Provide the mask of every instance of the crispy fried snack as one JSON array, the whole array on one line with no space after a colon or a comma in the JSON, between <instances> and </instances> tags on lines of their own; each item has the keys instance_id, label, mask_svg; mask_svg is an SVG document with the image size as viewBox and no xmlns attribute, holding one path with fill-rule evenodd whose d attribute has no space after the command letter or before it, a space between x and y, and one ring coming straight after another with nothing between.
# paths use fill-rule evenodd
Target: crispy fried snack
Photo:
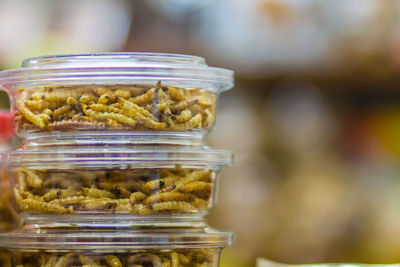
<instances>
[{"instance_id":1,"label":"crispy fried snack","mask_svg":"<svg viewBox=\"0 0 400 267\"><path fill-rule=\"evenodd\" d=\"M15 253L15 265L21 267L40 267L44 266L55 267L83 266L104 267L137 267L141 266L166 267L196 267L200 266L209 267L214 267L218 266L218 249L181 249L172 251L165 250L161 251L156 250L145 252L137 252L114 254L87 254L77 253L57 254L59 253L19 252Z\"/></svg>"},{"instance_id":2,"label":"crispy fried snack","mask_svg":"<svg viewBox=\"0 0 400 267\"><path fill-rule=\"evenodd\" d=\"M12 170L12 174L15 182L14 194L17 205L21 211L29 213L75 214L96 213L129 213L141 215L160 213L168 214L175 213L198 213L211 208L216 174L214 170L204 169L185 169L180 167L172 169L140 169L118 170L36 170L19 167Z\"/></svg>"},{"instance_id":3,"label":"crispy fried snack","mask_svg":"<svg viewBox=\"0 0 400 267\"><path fill-rule=\"evenodd\" d=\"M164 86L159 81L155 86L141 85L95 85L45 86L19 89L16 97L15 112L15 120L18 133L31 132L95 130L99 129L140 131L144 130L157 131L179 131L208 130L212 128L215 117L216 94L210 90L188 89Z\"/></svg>"}]
</instances>

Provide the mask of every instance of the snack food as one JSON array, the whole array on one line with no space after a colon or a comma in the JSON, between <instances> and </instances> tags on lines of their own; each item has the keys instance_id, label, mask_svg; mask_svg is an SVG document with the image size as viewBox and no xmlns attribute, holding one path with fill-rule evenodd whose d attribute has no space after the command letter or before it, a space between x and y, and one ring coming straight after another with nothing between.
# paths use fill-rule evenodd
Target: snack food
<instances>
[{"instance_id":1,"label":"snack food","mask_svg":"<svg viewBox=\"0 0 400 267\"><path fill-rule=\"evenodd\" d=\"M208 66L203 58L182 55L150 53L108 53L102 54L60 55L32 58L24 61L21 68L0 72L0 87L6 90L12 100L17 132L21 136L28 138L36 133L99 131L97 130L112 132L120 131L133 132L195 132L207 133L214 125L218 94L233 87L233 71Z\"/></svg>"},{"instance_id":2,"label":"snack food","mask_svg":"<svg viewBox=\"0 0 400 267\"><path fill-rule=\"evenodd\" d=\"M10 178L16 209L28 220L32 220L33 215L38 218L42 215L41 219L56 220L66 222L77 216L84 220L97 220L92 215L108 217L112 214L118 214L134 217L146 217L152 221L155 215L159 216L176 217L182 216L199 217L206 215L214 206L218 173L221 167L232 164L234 155L229 151L212 150L205 146L143 145L122 146L118 145L103 146L91 145L82 146L22 148L18 150L4 153L3 160Z\"/></svg>"},{"instance_id":3,"label":"snack food","mask_svg":"<svg viewBox=\"0 0 400 267\"><path fill-rule=\"evenodd\" d=\"M140 252L122 253L87 253L89 254L72 252L68 253L30 252L15 252L13 256L15 262L15 266L22 267L37 267L48 266L67 267L71 266L102 267L146 267L144 266L161 267L213 267L218 266L219 249L211 249L176 249L152 250Z\"/></svg>"},{"instance_id":4,"label":"snack food","mask_svg":"<svg viewBox=\"0 0 400 267\"><path fill-rule=\"evenodd\" d=\"M196 267L200 266L209 267L217 267L219 262L219 256L222 249L233 244L233 233L216 231L208 227L204 228L144 228L131 227L125 230L117 230L113 228L102 229L74 228L53 228L49 229L43 228L25 227L13 232L0 234L0 246L5 246L11 253L13 267L31 267L54 266L66 267L74 266L145 267L149 266L156 267Z\"/></svg>"},{"instance_id":5,"label":"snack food","mask_svg":"<svg viewBox=\"0 0 400 267\"><path fill-rule=\"evenodd\" d=\"M17 206L21 211L29 213L81 214L100 213L130 213L140 215L182 213L201 213L210 209L213 203L214 188L216 181L216 171L209 169L187 169L178 167L170 169L134 169L123 170L119 169L99 170L71 169L72 170L31 169L20 167L12 169L11 173L15 182L14 193Z\"/></svg>"},{"instance_id":6,"label":"snack food","mask_svg":"<svg viewBox=\"0 0 400 267\"><path fill-rule=\"evenodd\" d=\"M190 90L168 86L163 86L161 81L153 86L145 85L86 85L44 86L29 88L21 88L16 91L15 116L15 121L17 132L22 133L49 131L107 130L150 131L179 131L210 130L213 125L215 116L216 94L208 90L192 89Z\"/></svg>"}]
</instances>

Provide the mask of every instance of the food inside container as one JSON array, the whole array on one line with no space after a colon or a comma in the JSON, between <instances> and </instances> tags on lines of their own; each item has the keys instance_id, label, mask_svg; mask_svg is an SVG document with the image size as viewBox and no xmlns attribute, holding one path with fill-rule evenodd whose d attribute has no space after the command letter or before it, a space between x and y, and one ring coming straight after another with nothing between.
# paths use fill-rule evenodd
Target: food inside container
<instances>
[{"instance_id":1,"label":"food inside container","mask_svg":"<svg viewBox=\"0 0 400 267\"><path fill-rule=\"evenodd\" d=\"M62 131L152 131L156 132L163 131L182 132L191 131L205 133L211 130L215 121L216 105L219 94L233 86L233 73L228 70L209 67L201 57L167 54L137 53L111 53L109 54L49 56L29 59L25 60L21 68L0 73L0 81L13 100L13 110L17 133L23 136L35 133Z\"/></svg>"},{"instance_id":2,"label":"food inside container","mask_svg":"<svg viewBox=\"0 0 400 267\"><path fill-rule=\"evenodd\" d=\"M14 232L0 235L0 246L6 246L11 253L12 266L26 267L55 266L82 266L137 267L151 266L155 267L172 266L181 266L190 267L200 266L215 267L219 266L219 256L222 249L233 244L233 233L221 232L207 228L193 230L182 230L178 229L168 230L153 230L134 229L122 231L106 230L92 230L28 229L24 229Z\"/></svg>"},{"instance_id":3,"label":"food inside container","mask_svg":"<svg viewBox=\"0 0 400 267\"><path fill-rule=\"evenodd\" d=\"M130 147L91 147L81 148L77 147L65 149L61 148L22 149L4 154L3 159L11 179L16 207L26 217L31 217L33 213L38 219L42 215L59 215L57 220L69 220L71 216L88 215L87 219L94 220L92 215L127 214L134 217L158 216L204 216L214 207L217 182L217 176L221 167L232 163L233 156L232 152L212 150L203 146L192 147L170 146L140 146Z\"/></svg>"}]
</instances>

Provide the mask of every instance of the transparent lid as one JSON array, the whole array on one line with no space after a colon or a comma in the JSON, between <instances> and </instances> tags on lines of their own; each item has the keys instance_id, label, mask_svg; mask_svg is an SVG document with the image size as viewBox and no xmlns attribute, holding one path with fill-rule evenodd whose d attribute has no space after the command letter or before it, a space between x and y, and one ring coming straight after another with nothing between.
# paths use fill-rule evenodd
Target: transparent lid
<instances>
[{"instance_id":1,"label":"transparent lid","mask_svg":"<svg viewBox=\"0 0 400 267\"><path fill-rule=\"evenodd\" d=\"M162 81L166 85L181 86L185 88L204 88L217 91L218 92L230 89L233 85L233 71L208 66L203 58L194 56L174 54L133 52L125 52L123 53L81 54L73 55L58 55L38 57L26 59L23 63L21 68L8 70L0 72L0 83L4 85L19 83L34 85L65 84L75 84L79 83L94 84L107 84L112 83L116 84L133 83L154 84L158 81Z\"/></svg>"},{"instance_id":2,"label":"transparent lid","mask_svg":"<svg viewBox=\"0 0 400 267\"><path fill-rule=\"evenodd\" d=\"M0 247L6 247L10 249L40 249L57 251L58 250L106 250L108 251L140 249L160 249L183 248L196 248L223 247L232 246L234 239L234 234L230 232L223 232L208 228L196 228L192 229L184 228L135 228L123 230L108 229L84 229L78 228L38 229L27 227L8 233L0 234Z\"/></svg>"},{"instance_id":3,"label":"transparent lid","mask_svg":"<svg viewBox=\"0 0 400 267\"><path fill-rule=\"evenodd\" d=\"M203 167L215 168L220 166L231 165L233 162L233 153L228 151L218 150L213 150L206 146L190 146L158 145L128 145L123 146L67 146L28 148L21 148L15 151L5 152L1 154L1 163L10 166L31 166L42 167L49 170L52 166L65 169L78 166L83 167L99 167L106 168L110 167L127 168L173 168L177 165L196 167L200 168Z\"/></svg>"}]
</instances>

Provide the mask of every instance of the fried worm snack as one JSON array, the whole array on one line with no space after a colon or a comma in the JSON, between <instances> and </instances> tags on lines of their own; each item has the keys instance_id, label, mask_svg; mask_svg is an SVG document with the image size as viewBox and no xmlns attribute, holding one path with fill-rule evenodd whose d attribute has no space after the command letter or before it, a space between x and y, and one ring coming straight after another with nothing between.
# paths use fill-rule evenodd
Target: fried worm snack
<instances>
[{"instance_id":1,"label":"fried worm snack","mask_svg":"<svg viewBox=\"0 0 400 267\"><path fill-rule=\"evenodd\" d=\"M112 169L100 170L96 169L58 170L38 170L19 167L12 169L11 173L16 185L14 189L14 195L18 209L28 213L59 214L117 213L128 213L140 215L156 214L195 213L206 211L212 207L216 174L215 170L205 169L186 169L179 166L172 169Z\"/></svg>"},{"instance_id":2,"label":"fried worm snack","mask_svg":"<svg viewBox=\"0 0 400 267\"><path fill-rule=\"evenodd\" d=\"M188 89L164 86L159 81L155 86L143 85L95 85L41 86L29 88L22 88L17 91L14 109L16 126L19 133L32 132L57 131L99 130L156 131L180 131L211 130L215 117L216 94L210 90Z\"/></svg>"},{"instance_id":3,"label":"fried worm snack","mask_svg":"<svg viewBox=\"0 0 400 267\"><path fill-rule=\"evenodd\" d=\"M143 252L134 252L114 254L102 254L98 253L94 254L75 253L61 254L53 252L18 252L14 253L15 262L16 266L23 267L40 267L44 266L55 267L80 266L113 267L135 267L140 266L145 267L149 266L156 267L195 267L199 266L210 267L217 267L218 263L219 249L181 249L177 250L154 250Z\"/></svg>"}]
</instances>

